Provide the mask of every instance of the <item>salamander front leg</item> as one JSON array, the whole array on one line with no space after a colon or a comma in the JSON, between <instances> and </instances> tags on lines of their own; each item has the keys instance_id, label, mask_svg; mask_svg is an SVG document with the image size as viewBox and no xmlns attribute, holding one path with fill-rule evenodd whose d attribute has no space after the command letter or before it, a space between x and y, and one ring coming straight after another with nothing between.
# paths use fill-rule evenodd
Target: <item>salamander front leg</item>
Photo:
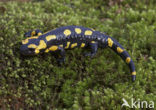
<instances>
[{"instance_id":1,"label":"salamander front leg","mask_svg":"<svg viewBox=\"0 0 156 110\"><path fill-rule=\"evenodd\" d=\"M87 53L85 53L85 57L86 56L94 57L96 55L98 47L98 43L93 41L90 43L89 42L89 47L91 50L91 52Z\"/></svg>"}]
</instances>

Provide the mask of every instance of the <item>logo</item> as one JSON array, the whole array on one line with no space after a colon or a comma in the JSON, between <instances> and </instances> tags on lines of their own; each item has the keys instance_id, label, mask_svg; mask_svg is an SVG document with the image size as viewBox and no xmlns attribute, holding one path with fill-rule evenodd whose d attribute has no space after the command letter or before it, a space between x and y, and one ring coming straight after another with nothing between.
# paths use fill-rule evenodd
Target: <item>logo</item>
<instances>
[{"instance_id":1,"label":"logo","mask_svg":"<svg viewBox=\"0 0 156 110\"><path fill-rule=\"evenodd\" d=\"M123 103L121 107L125 107L124 106L131 108L154 108L154 101L141 101L140 99L136 100L135 101L132 97L131 102L132 103L128 103L127 100L126 101L123 97L122 99Z\"/></svg>"}]
</instances>

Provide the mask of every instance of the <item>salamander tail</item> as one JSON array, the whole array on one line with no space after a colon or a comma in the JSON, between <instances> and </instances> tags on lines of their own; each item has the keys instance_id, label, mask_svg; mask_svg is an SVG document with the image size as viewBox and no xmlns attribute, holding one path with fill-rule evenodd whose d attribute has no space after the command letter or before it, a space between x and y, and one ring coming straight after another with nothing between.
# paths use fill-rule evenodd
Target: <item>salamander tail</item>
<instances>
[{"instance_id":1,"label":"salamander tail","mask_svg":"<svg viewBox=\"0 0 156 110\"><path fill-rule=\"evenodd\" d=\"M125 51L123 47L113 38L112 37L108 37L107 39L107 43L108 47L109 47L117 53L124 61L125 63L126 61L126 63L129 67L131 72L132 80L133 81L135 81L136 77L136 73L135 68L133 61L127 51Z\"/></svg>"}]
</instances>

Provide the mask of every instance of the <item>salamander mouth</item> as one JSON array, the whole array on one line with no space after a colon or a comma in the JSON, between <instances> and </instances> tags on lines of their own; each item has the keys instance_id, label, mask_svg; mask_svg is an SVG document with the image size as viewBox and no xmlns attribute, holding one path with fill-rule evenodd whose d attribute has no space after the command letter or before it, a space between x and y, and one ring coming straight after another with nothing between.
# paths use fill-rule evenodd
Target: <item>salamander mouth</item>
<instances>
[{"instance_id":1,"label":"salamander mouth","mask_svg":"<svg viewBox=\"0 0 156 110\"><path fill-rule=\"evenodd\" d=\"M28 48L27 48L23 45L20 47L20 51L21 55L27 56L31 56L35 55L35 53L33 49L32 50Z\"/></svg>"},{"instance_id":2,"label":"salamander mouth","mask_svg":"<svg viewBox=\"0 0 156 110\"><path fill-rule=\"evenodd\" d=\"M26 56L34 56L35 54L31 52L27 51L20 51L21 55Z\"/></svg>"}]
</instances>

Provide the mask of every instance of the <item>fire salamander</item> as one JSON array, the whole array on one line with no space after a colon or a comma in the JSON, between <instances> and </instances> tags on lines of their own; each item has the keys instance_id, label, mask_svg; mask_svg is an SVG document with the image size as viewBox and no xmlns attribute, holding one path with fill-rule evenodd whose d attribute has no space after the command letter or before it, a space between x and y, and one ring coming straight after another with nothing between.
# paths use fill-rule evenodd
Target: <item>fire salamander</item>
<instances>
[{"instance_id":1,"label":"fire salamander","mask_svg":"<svg viewBox=\"0 0 156 110\"><path fill-rule=\"evenodd\" d=\"M59 62L64 62L65 58L65 49L72 49L78 47L84 48L86 47L92 50L90 52L85 54L85 56L89 56L93 57L96 54L98 47L103 48L108 47L115 51L122 59L126 62L130 69L132 78L132 81L135 81L136 77L136 73L134 64L131 58L126 50L113 38L98 31L93 30L89 28L87 28L80 26L65 26L63 27L57 28L53 30L43 33L39 30L30 31L24 34L25 37L27 37L26 39L22 41L22 46L21 44L20 50L21 54L26 55L35 55L40 53L55 52L59 52L61 57L59 58L58 59Z\"/></svg>"}]
</instances>

